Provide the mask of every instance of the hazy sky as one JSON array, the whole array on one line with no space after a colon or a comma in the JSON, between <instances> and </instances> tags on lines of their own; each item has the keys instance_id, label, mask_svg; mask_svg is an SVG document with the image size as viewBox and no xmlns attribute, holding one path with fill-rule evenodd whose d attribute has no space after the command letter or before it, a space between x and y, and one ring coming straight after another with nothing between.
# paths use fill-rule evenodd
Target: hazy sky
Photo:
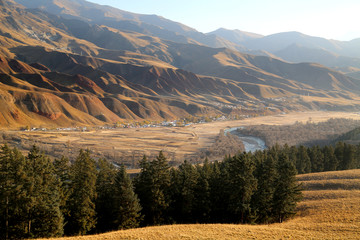
<instances>
[{"instance_id":1,"label":"hazy sky","mask_svg":"<svg viewBox=\"0 0 360 240\"><path fill-rule=\"evenodd\" d=\"M350 40L356 38L360 38L360 0L87 0L104 5L110 5L128 11L138 13L159 15L174 21L180 22L204 33L216 30L221 27L229 29L237 29L267 35L274 33L289 31L298 31L310 35L324 37L329 39L346 40Z\"/></svg>"}]
</instances>

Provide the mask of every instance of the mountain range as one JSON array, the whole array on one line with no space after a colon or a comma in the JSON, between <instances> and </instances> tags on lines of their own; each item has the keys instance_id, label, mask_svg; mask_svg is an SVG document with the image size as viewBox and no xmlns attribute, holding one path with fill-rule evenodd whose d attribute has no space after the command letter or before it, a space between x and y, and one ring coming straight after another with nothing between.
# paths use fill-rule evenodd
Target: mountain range
<instances>
[{"instance_id":1,"label":"mountain range","mask_svg":"<svg viewBox=\"0 0 360 240\"><path fill-rule=\"evenodd\" d=\"M202 116L263 114L299 110L358 110L360 106L360 87L358 78L360 70L360 39L347 42L343 42L308 36L297 32L281 33L267 36L235 30L222 29L206 34L184 25L155 15L141 15L80 0L0 0L0 127L96 125L110 124L122 121L162 120L183 118L191 115Z\"/></svg>"}]
</instances>

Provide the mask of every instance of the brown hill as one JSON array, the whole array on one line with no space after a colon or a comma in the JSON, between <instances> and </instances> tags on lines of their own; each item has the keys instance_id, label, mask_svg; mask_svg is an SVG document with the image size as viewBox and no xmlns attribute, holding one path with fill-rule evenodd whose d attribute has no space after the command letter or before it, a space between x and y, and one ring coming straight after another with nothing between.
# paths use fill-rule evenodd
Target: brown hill
<instances>
[{"instance_id":1,"label":"brown hill","mask_svg":"<svg viewBox=\"0 0 360 240\"><path fill-rule=\"evenodd\" d=\"M119 121L123 119L170 119L190 115L187 111L180 108L170 99L164 99L154 91L142 85L131 83L122 78L91 68L86 71L87 75L98 81L102 88L98 86L95 82L84 76L53 72L42 72L20 61L2 58L3 67L1 72L7 72L0 75L0 80L2 83L1 89L10 93L11 100L6 100L13 103L13 108L34 119L31 121L26 121L27 125L39 126L47 123L60 124L72 124L77 121L80 124L92 124L104 122L111 123ZM13 121L21 123L20 113L16 115L8 113L7 122L11 123L10 117L13 116ZM83 67L75 61L72 61L73 65L70 65L69 72L76 71ZM159 92L165 94L169 89L160 85L153 88ZM198 111L204 111L207 107L196 103ZM77 117L93 119L89 122L80 121ZM16 62L15 66L21 66L23 67L11 68L10 66L12 62ZM49 120L44 119L39 121L39 115ZM76 114L79 110L83 114ZM70 55L68 59L73 59ZM74 109L69 110L69 106ZM218 113L212 109L212 112ZM1 113L5 114L5 110Z\"/></svg>"},{"instance_id":2,"label":"brown hill","mask_svg":"<svg viewBox=\"0 0 360 240\"><path fill-rule=\"evenodd\" d=\"M279 51L275 52L275 54L285 60L296 63L303 62L308 62L319 63L326 66L333 68L341 69L350 68L360 68L360 58L356 58L352 57L342 56L333 52L320 48L309 48L302 46L298 44L293 44ZM348 70L343 72L350 72Z\"/></svg>"},{"instance_id":3,"label":"brown hill","mask_svg":"<svg viewBox=\"0 0 360 240\"><path fill-rule=\"evenodd\" d=\"M101 25L105 25L122 31L127 31L136 32L172 41L184 43L190 43L206 45L213 47L225 47L238 50L244 48L239 45L213 34L207 35L199 32L194 29L177 22L172 21L159 16L138 14L128 12L108 6L104 6L81 0L72 1L66 0L38 0L34 1L20 0L15 1L29 8L37 8L71 20L81 20L84 22Z\"/></svg>"},{"instance_id":4,"label":"brown hill","mask_svg":"<svg viewBox=\"0 0 360 240\"><path fill-rule=\"evenodd\" d=\"M1 126L4 127L45 126L57 126L61 125L74 126L79 124L86 125L101 124L102 122L91 116L73 107L68 103L59 97L53 94L41 91L40 93L35 90L37 89L23 90L7 86L2 83L0 84L1 100ZM17 81L16 79L12 79L13 81ZM3 76L0 77L4 80Z\"/></svg>"},{"instance_id":5,"label":"brown hill","mask_svg":"<svg viewBox=\"0 0 360 240\"><path fill-rule=\"evenodd\" d=\"M4 44L0 52L0 72L1 92L4 96L4 120L0 122L0 126L41 125L108 124L123 120L135 120L150 119L154 120L175 119L192 115L243 115L306 109L358 109L360 102L359 94L360 90L356 80L319 65L313 64L291 64L265 56L254 56L223 48L212 48L196 44L187 44L168 41L143 33L121 31L112 27L93 24L95 19L67 19L37 10L29 10L9 0L3 0L0 6L0 41ZM54 10L74 16L82 12L83 1L70 2L64 5L65 0L47 2L51 4L63 4ZM183 31L192 31L184 27ZM94 9L91 3L89 9ZM137 21L141 21L139 15Z\"/></svg>"}]
</instances>

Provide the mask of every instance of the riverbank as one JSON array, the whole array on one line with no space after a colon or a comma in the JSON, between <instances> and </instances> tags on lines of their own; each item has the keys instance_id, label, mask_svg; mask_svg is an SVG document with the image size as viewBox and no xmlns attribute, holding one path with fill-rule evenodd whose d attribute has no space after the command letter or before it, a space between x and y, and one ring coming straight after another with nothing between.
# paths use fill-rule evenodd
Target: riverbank
<instances>
[{"instance_id":1,"label":"riverbank","mask_svg":"<svg viewBox=\"0 0 360 240\"><path fill-rule=\"evenodd\" d=\"M261 139L257 137L251 136L247 136L239 133L237 130L237 129L230 132L229 133L238 137L243 143L245 148L245 152L254 152L258 150L260 150L261 151L266 149L267 148L264 141Z\"/></svg>"}]
</instances>

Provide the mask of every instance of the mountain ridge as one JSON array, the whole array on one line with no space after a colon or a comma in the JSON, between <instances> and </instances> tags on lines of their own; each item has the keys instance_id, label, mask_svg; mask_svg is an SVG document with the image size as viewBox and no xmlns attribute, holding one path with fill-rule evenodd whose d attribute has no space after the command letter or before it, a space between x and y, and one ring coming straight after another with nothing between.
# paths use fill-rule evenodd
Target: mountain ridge
<instances>
[{"instance_id":1,"label":"mountain ridge","mask_svg":"<svg viewBox=\"0 0 360 240\"><path fill-rule=\"evenodd\" d=\"M264 37L264 36L260 34L243 31L237 29L231 30L224 28L220 28L216 30L208 33L206 34L210 35L212 34L220 36L237 44L241 45L245 42L252 39L255 39Z\"/></svg>"},{"instance_id":2,"label":"mountain ridge","mask_svg":"<svg viewBox=\"0 0 360 240\"><path fill-rule=\"evenodd\" d=\"M211 46L212 47L229 47L234 49L241 48L235 44L222 38L212 35L209 36L199 32L192 28L180 23L169 20L160 16L154 15L140 14L132 13L108 6L101 5L81 0L75 0L75 7L72 8L66 13L59 12L60 6L73 3L69 6L74 5L73 1L63 0L60 1L56 0L38 0L29 2L25 0L15 0L19 3L32 8L38 8L44 11L67 18L74 19L78 19L96 24L103 24L116 29L140 32L148 35L157 36L168 40L186 43L199 43Z\"/></svg>"},{"instance_id":3,"label":"mountain ridge","mask_svg":"<svg viewBox=\"0 0 360 240\"><path fill-rule=\"evenodd\" d=\"M117 122L150 120L159 121L184 118L190 115L201 116L215 116L224 115L229 117L286 112L294 110L325 109L333 110L344 109L356 109L360 106L359 89L356 80L321 65L308 63L291 64L276 58L241 53L233 48L214 48L195 41L170 41L142 30L138 32L123 30L102 24L59 16L36 9L28 9L11 1L3 0L4 4L0 6L0 42L5 43L0 50L0 70L1 74L0 93L3 105L3 119L0 123L2 127L17 127L27 125L35 126L48 125L57 126L113 124ZM76 0L73 4L85 3L81 0ZM65 4L66 0L56 0L56 2ZM184 39L178 32L172 33ZM66 6L71 13L71 4Z\"/></svg>"},{"instance_id":4,"label":"mountain ridge","mask_svg":"<svg viewBox=\"0 0 360 240\"><path fill-rule=\"evenodd\" d=\"M358 62L360 58L360 50L359 52L360 42L357 38L350 41L345 41L331 40L319 37L310 36L302 33L293 31L294 32L285 32L273 34L266 36L254 38L253 39L249 38L245 41L241 41L242 46L246 48L245 52L251 53L257 55L265 55L291 62L297 63L300 62L317 62L333 69L338 70L350 76L354 73L358 72ZM229 33L225 34L219 33L220 36L231 41L235 41L231 36L231 34L235 34L240 30L228 30ZM352 70L351 67L355 67L357 69Z\"/></svg>"}]
</instances>

